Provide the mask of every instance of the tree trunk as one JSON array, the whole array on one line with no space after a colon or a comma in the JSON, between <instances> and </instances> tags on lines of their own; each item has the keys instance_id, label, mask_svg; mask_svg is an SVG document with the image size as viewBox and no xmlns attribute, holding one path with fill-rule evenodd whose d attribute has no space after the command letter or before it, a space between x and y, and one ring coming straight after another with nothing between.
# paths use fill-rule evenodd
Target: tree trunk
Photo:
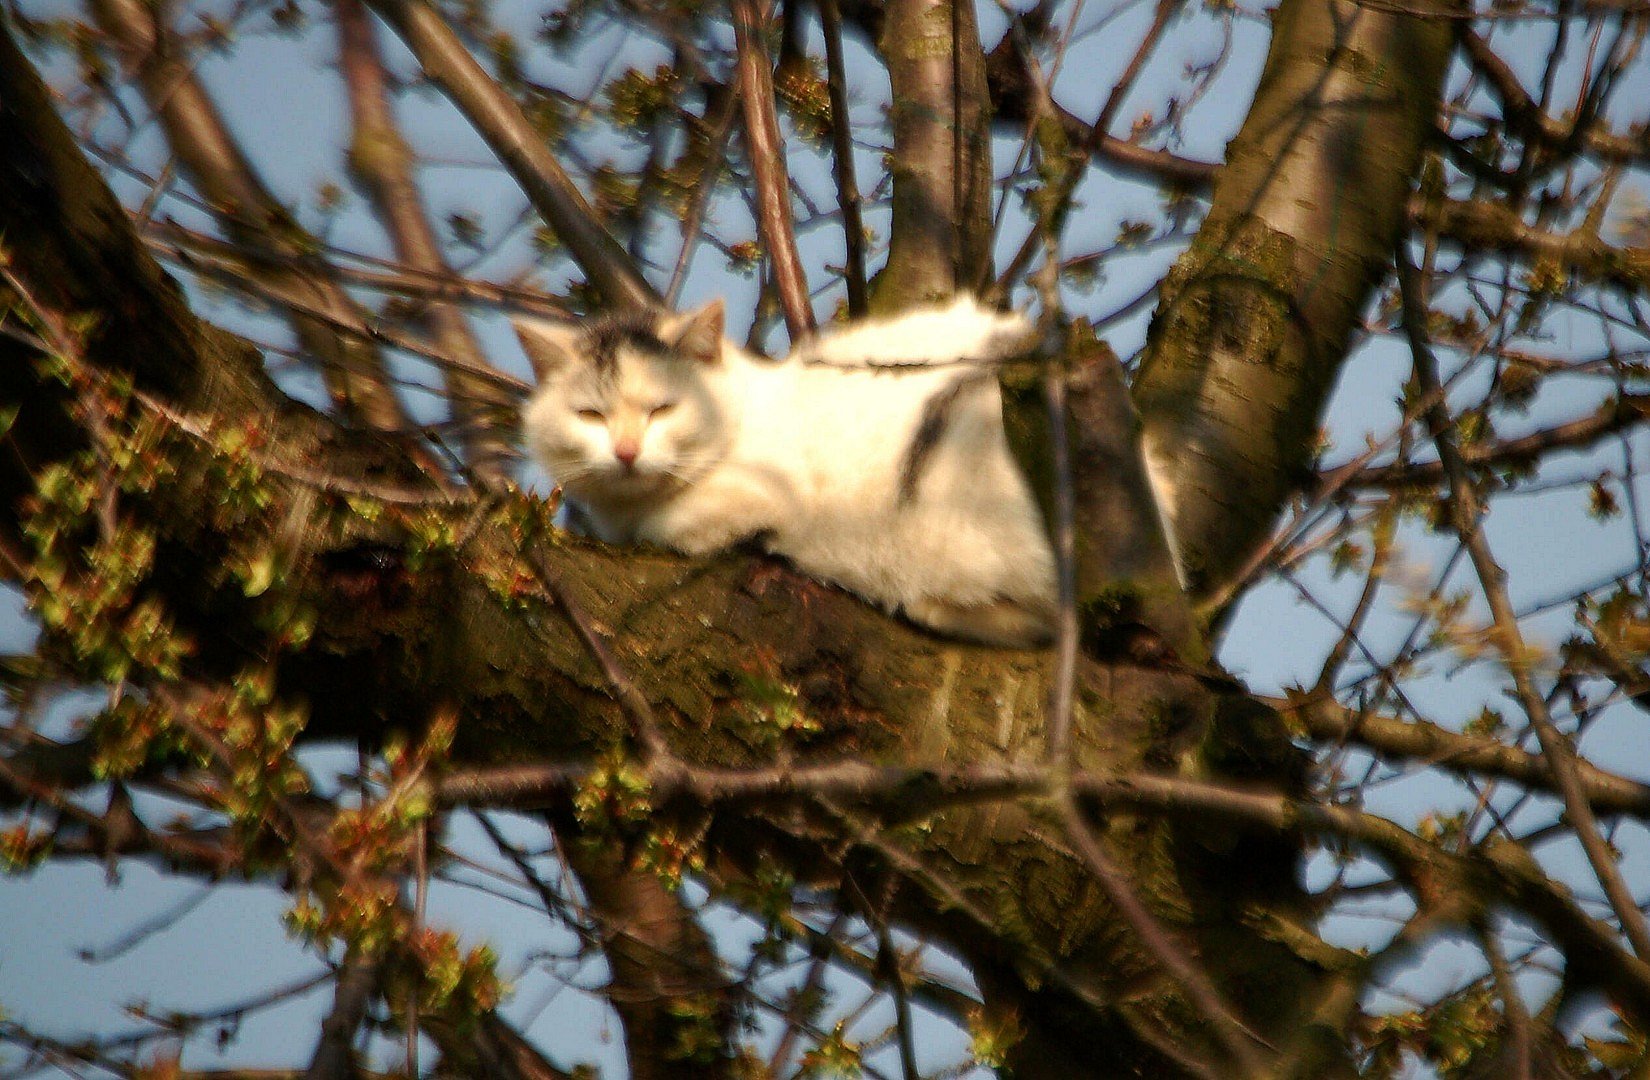
<instances>
[{"instance_id":1,"label":"tree trunk","mask_svg":"<svg viewBox=\"0 0 1650 1080\"><path fill-rule=\"evenodd\" d=\"M872 284L872 310L890 312L980 289L989 281L991 264L989 100L973 5L949 0L896 0L888 5L878 45L888 69L894 103L891 112L894 143L892 221L888 262Z\"/></svg>"},{"instance_id":2,"label":"tree trunk","mask_svg":"<svg viewBox=\"0 0 1650 1080\"><path fill-rule=\"evenodd\" d=\"M1183 572L1196 598L1219 593L1265 540L1282 504L1301 481L1316 444L1319 416L1402 226L1412 182L1434 125L1453 39L1450 22L1343 0L1288 0L1273 13L1274 34L1255 100L1217 178L1210 212L1195 241L1164 282L1134 395L1144 423L1143 446Z\"/></svg>"}]
</instances>

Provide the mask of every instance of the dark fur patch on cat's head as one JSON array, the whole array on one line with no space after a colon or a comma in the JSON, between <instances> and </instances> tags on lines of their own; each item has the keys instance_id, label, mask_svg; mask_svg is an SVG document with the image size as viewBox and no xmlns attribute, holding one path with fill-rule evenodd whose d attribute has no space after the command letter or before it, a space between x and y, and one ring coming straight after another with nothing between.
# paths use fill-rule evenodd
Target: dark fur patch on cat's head
<instances>
[{"instance_id":1,"label":"dark fur patch on cat's head","mask_svg":"<svg viewBox=\"0 0 1650 1080\"><path fill-rule=\"evenodd\" d=\"M619 354L625 350L646 356L664 358L672 356L675 351L659 337L659 317L651 313L616 313L602 316L585 324L583 330L586 355L598 373L608 374L615 370Z\"/></svg>"},{"instance_id":2,"label":"dark fur patch on cat's head","mask_svg":"<svg viewBox=\"0 0 1650 1080\"><path fill-rule=\"evenodd\" d=\"M695 311L681 315L657 312L609 313L577 323L520 318L511 321L539 380L571 366L589 364L597 375L609 379L616 372L619 355L624 351L655 359L683 358L709 364L719 361L724 315L721 300L715 300Z\"/></svg>"}]
</instances>

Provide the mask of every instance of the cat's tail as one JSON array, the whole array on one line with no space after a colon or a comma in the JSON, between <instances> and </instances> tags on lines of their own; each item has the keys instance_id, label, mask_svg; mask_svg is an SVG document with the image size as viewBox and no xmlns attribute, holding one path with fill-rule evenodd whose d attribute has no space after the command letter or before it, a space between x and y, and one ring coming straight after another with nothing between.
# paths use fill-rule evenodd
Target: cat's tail
<instances>
[{"instance_id":1,"label":"cat's tail","mask_svg":"<svg viewBox=\"0 0 1650 1080\"><path fill-rule=\"evenodd\" d=\"M1036 343L1036 327L1023 313L1000 311L983 305L972 296L964 293L945 306L918 308L887 317L860 321L836 330L828 330L800 347L794 355L802 362L840 367L888 368L941 366L948 364L994 364L1029 353Z\"/></svg>"}]
</instances>

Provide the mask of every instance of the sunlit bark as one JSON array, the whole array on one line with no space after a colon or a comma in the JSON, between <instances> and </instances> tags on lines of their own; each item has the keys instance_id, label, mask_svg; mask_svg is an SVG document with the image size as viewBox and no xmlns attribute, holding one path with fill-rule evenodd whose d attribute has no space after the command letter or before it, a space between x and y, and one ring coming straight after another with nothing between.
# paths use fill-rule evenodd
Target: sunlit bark
<instances>
[{"instance_id":1,"label":"sunlit bark","mask_svg":"<svg viewBox=\"0 0 1650 1080\"><path fill-rule=\"evenodd\" d=\"M1452 39L1449 23L1374 6L1338 1L1285 3L1276 12L1269 56L1252 106L1216 181L1211 210L1194 243L1165 280L1134 395L1144 422L1143 443L1180 563L1195 596L1217 591L1267 535L1284 500L1299 484L1315 443L1320 413L1346 356L1349 339L1386 267L1435 118Z\"/></svg>"},{"instance_id":2,"label":"sunlit bark","mask_svg":"<svg viewBox=\"0 0 1650 1080\"><path fill-rule=\"evenodd\" d=\"M872 308L894 310L984 287L991 269L989 108L984 67L972 5L944 0L894 0L887 8L878 45L887 64L893 95L893 222L888 263L874 280Z\"/></svg>"}]
</instances>

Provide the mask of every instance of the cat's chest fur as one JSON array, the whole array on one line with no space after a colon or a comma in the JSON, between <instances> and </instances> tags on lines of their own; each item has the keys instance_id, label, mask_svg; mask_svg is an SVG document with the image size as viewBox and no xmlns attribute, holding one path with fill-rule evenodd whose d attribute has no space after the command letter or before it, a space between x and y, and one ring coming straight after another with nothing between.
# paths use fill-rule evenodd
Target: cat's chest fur
<instances>
[{"instance_id":1,"label":"cat's chest fur","mask_svg":"<svg viewBox=\"0 0 1650 1080\"><path fill-rule=\"evenodd\" d=\"M805 570L950 634L1016 645L1043 639L1052 605L1052 561L1038 511L1005 445L995 378L970 378L978 369L943 363L963 358L992 360L1023 343L1024 324L967 302L839 332L779 364L756 359L720 342L720 308L661 320L652 340L628 340L600 326L562 343L559 363L540 364L541 386L526 410L524 426L530 445L600 537L615 542L643 541L694 553L711 552L754 537ZM947 403L915 479L908 473L914 441L939 399ZM553 349L528 326L517 326L529 351Z\"/></svg>"}]
</instances>

